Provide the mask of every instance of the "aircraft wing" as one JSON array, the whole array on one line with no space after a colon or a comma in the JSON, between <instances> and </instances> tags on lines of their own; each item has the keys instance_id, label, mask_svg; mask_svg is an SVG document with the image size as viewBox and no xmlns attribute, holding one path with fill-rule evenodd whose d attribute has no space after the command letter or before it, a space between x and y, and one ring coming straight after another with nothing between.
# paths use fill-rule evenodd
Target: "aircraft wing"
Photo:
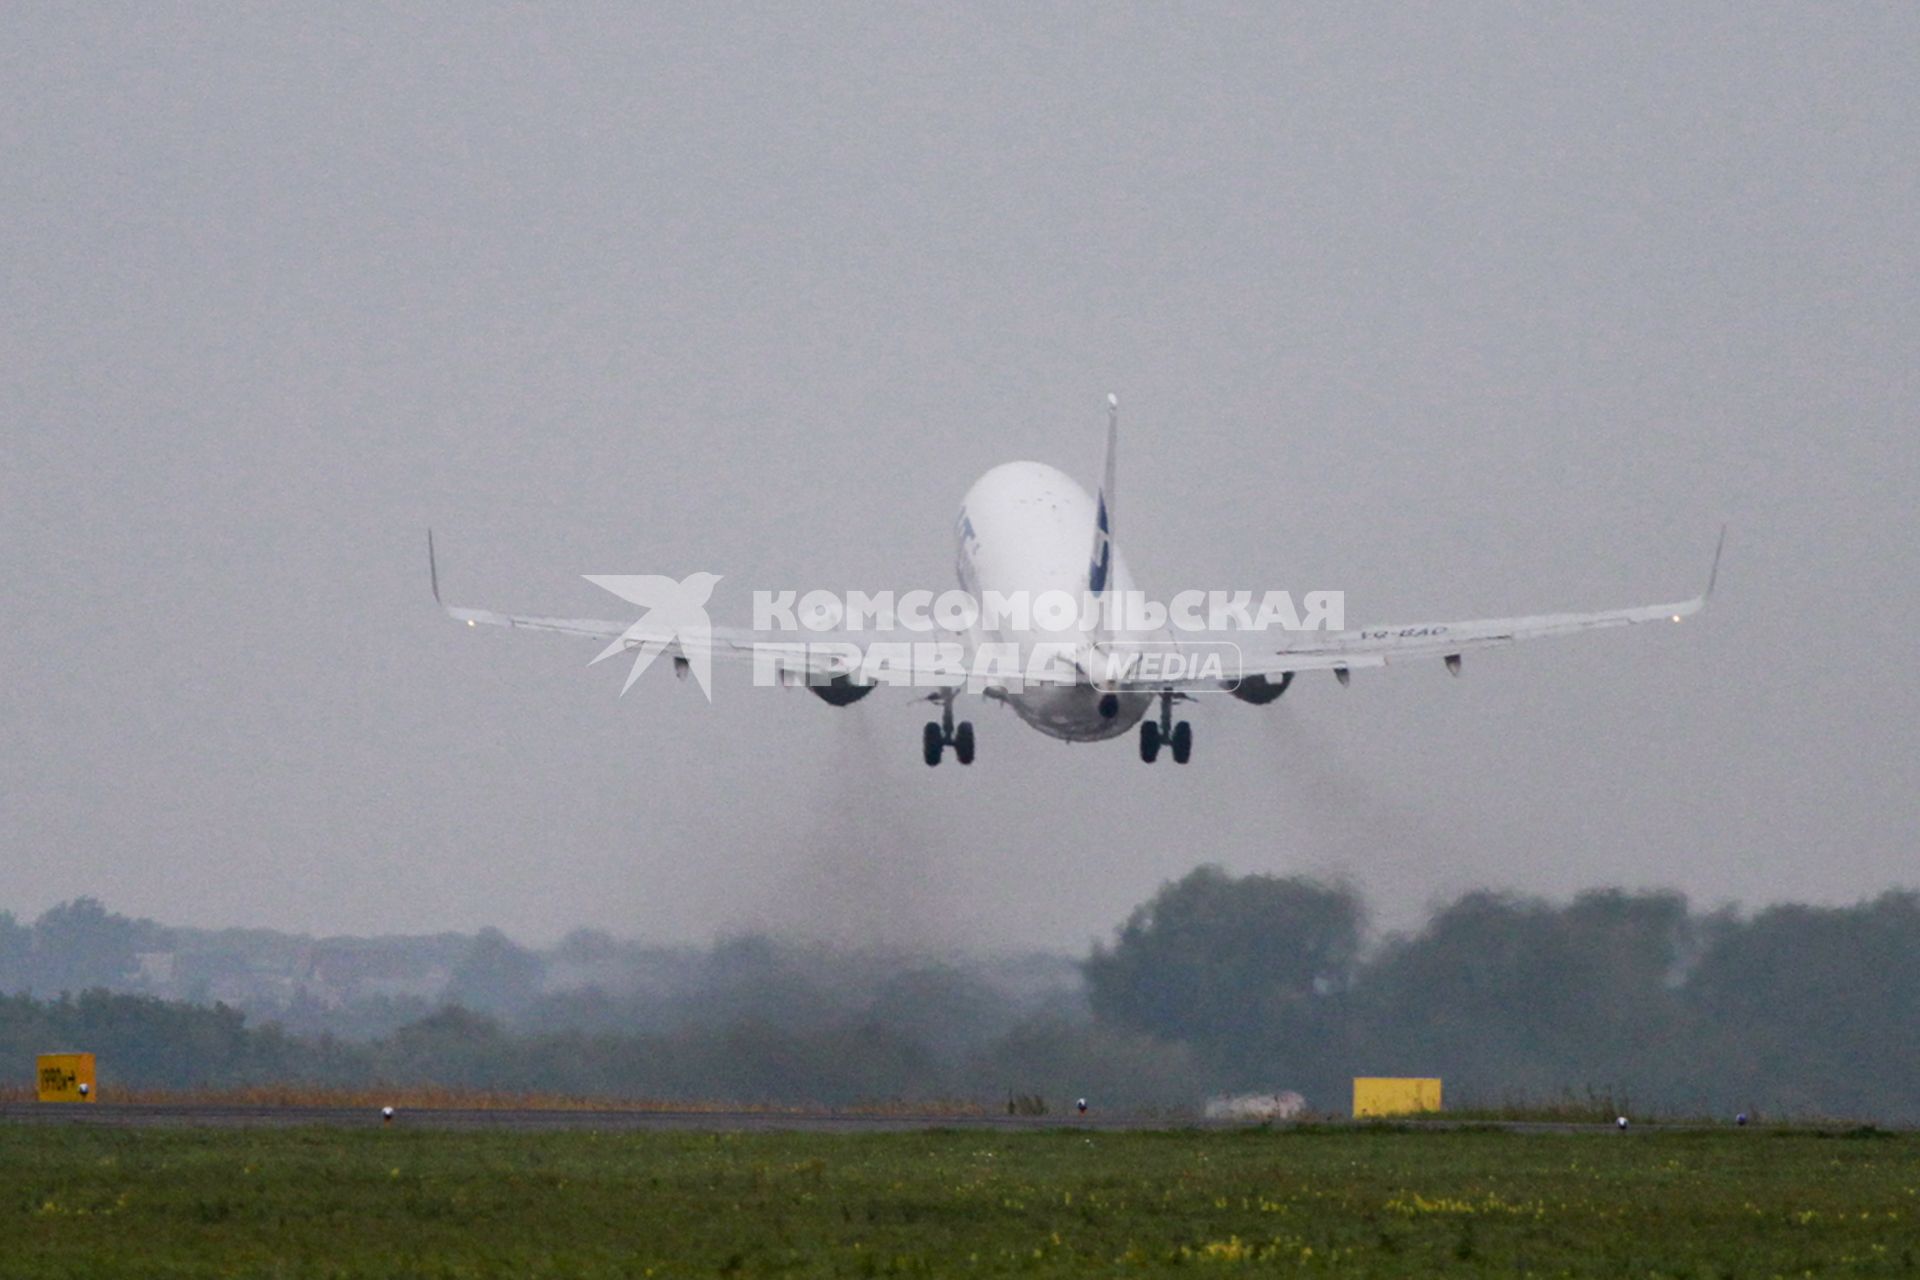
<instances>
[{"instance_id":1,"label":"aircraft wing","mask_svg":"<svg viewBox=\"0 0 1920 1280\"><path fill-rule=\"evenodd\" d=\"M625 651L649 649L683 659L702 651L711 659L749 664L757 660L774 665L788 683L798 684L843 677L859 659L848 660L849 649L870 638L843 631L804 632L760 631L745 627L710 625L704 645L676 633L669 625L648 626L645 619L626 621L508 613L446 604L441 595L431 531L428 536L430 582L434 599L448 616L471 627L495 626L596 639L610 643L623 638ZM931 639L967 644L965 636L943 632ZM926 687L940 687L937 678ZM964 678L954 678L952 684L964 683Z\"/></svg>"},{"instance_id":2,"label":"aircraft wing","mask_svg":"<svg viewBox=\"0 0 1920 1280\"><path fill-rule=\"evenodd\" d=\"M1440 658L1454 669L1461 654L1522 642L1660 621L1675 623L1701 612L1712 595L1725 534L1723 527L1704 592L1687 600L1583 613L1565 613L1477 620L1380 626L1333 632L1284 633L1277 645L1263 635L1250 640L1246 633L1221 633L1207 639L1230 640L1240 645L1242 678L1273 677L1310 670L1331 670L1343 674L1353 669ZM1216 679L1161 680L1127 679L1100 682L1102 687L1119 692L1219 690L1231 686Z\"/></svg>"}]
</instances>

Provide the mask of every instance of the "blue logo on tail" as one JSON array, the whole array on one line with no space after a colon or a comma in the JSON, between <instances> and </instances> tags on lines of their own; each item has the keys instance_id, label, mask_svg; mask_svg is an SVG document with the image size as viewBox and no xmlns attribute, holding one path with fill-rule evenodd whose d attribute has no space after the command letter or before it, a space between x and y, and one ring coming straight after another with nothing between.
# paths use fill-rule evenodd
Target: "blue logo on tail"
<instances>
[{"instance_id":1,"label":"blue logo on tail","mask_svg":"<svg viewBox=\"0 0 1920 1280\"><path fill-rule=\"evenodd\" d=\"M1090 591L1096 596L1102 594L1107 587L1111 560L1111 546L1108 514L1104 492L1102 492L1098 503L1096 553L1090 564L1089 579Z\"/></svg>"}]
</instances>

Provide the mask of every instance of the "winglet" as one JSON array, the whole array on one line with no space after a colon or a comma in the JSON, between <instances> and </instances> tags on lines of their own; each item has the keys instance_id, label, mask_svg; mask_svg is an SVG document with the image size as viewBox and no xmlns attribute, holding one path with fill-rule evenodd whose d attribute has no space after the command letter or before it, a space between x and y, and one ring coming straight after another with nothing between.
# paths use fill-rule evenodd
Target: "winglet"
<instances>
[{"instance_id":1,"label":"winglet","mask_svg":"<svg viewBox=\"0 0 1920 1280\"><path fill-rule=\"evenodd\" d=\"M437 575L437 568L432 531L428 527L427 534L427 541L429 556L430 585L435 603L445 608L440 594Z\"/></svg>"}]
</instances>

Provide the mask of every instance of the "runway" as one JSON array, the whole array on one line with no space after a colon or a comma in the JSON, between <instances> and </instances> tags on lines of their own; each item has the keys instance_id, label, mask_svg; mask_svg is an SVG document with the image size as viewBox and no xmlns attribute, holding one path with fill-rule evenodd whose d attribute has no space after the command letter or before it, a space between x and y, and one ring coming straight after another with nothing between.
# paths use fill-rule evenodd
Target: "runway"
<instances>
[{"instance_id":1,"label":"runway","mask_svg":"<svg viewBox=\"0 0 1920 1280\"><path fill-rule=\"evenodd\" d=\"M948 1129L1015 1132L1058 1130L1108 1131L1246 1127L1242 1124L1161 1116L1112 1114L1025 1116L758 1110L667 1110L547 1108L397 1109L393 1121L386 1122L375 1108L114 1103L70 1104L0 1103L0 1124L83 1125L116 1128L246 1128L255 1127L412 1128L525 1132L558 1131L818 1132L823 1133L903 1132Z\"/></svg>"},{"instance_id":2,"label":"runway","mask_svg":"<svg viewBox=\"0 0 1920 1280\"><path fill-rule=\"evenodd\" d=\"M996 1133L1227 1130L1262 1127L1259 1121L1206 1119L1174 1114L1101 1113L1031 1116L980 1114L742 1110L676 1110L533 1108L398 1108L390 1123L374 1108L167 1103L124 1103L60 1104L0 1102L0 1125L81 1125L112 1128L201 1128L224 1129L312 1127L347 1129L407 1129L524 1132L805 1132L844 1134L960 1130ZM1359 1122L1339 1116L1321 1116L1272 1124L1277 1131L1301 1126L1364 1127L1386 1123L1394 1127L1437 1131L1484 1130L1545 1134L1616 1133L1613 1125L1556 1121L1496 1121L1438 1118ZM1635 1124L1621 1135L1720 1129L1731 1125L1647 1122Z\"/></svg>"}]
</instances>

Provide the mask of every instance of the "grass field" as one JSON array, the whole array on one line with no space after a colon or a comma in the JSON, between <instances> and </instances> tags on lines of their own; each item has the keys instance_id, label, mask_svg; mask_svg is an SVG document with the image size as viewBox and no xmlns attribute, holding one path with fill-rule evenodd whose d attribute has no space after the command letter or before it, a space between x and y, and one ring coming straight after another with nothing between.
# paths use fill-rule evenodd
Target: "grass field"
<instances>
[{"instance_id":1,"label":"grass field","mask_svg":"<svg viewBox=\"0 0 1920 1280\"><path fill-rule=\"evenodd\" d=\"M33 1125L0 1129L0 1273L7 1276L212 1275L1126 1275L1192 1269L1420 1276L1442 1271L1548 1275L1791 1276L1913 1273L1920 1258L1920 1137L1775 1131L1543 1134L1349 1129L1161 1133L627 1134L319 1130L139 1130Z\"/></svg>"}]
</instances>

